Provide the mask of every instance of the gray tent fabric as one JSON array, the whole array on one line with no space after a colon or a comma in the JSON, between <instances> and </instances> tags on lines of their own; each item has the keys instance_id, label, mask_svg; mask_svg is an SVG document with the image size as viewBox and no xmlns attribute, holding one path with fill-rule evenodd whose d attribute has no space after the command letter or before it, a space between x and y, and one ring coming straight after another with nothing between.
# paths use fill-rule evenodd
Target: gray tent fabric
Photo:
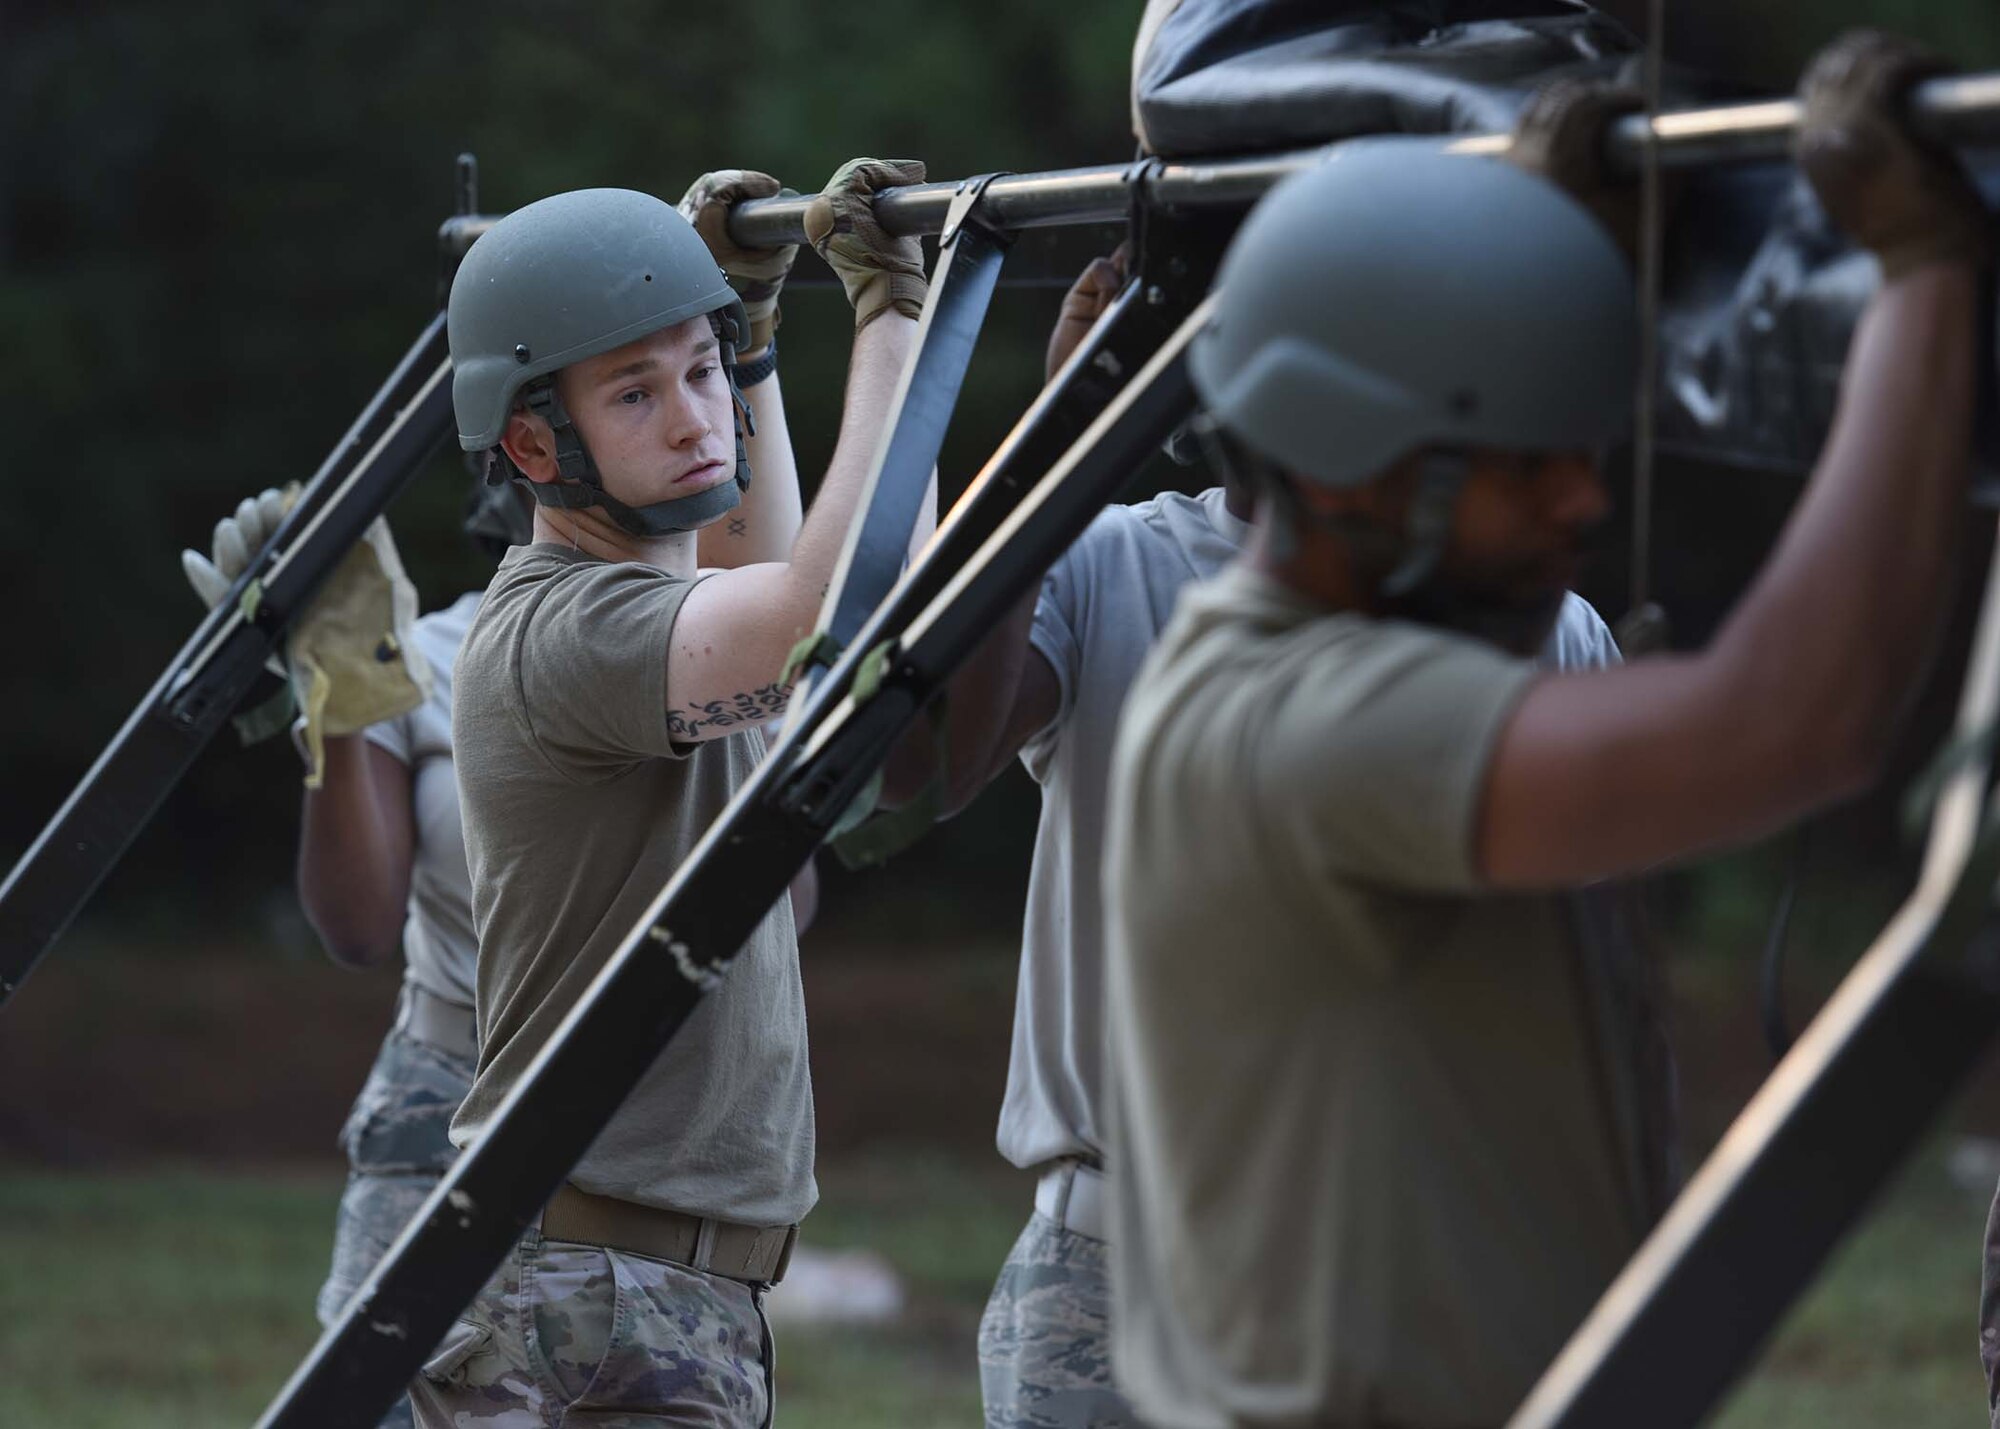
<instances>
[{"instance_id":1,"label":"gray tent fabric","mask_svg":"<svg viewBox=\"0 0 2000 1429\"><path fill-rule=\"evenodd\" d=\"M1561 0L1150 0L1135 44L1132 91L1134 131L1147 151L1171 158L1299 149L1369 134L1505 132L1535 88L1560 75L1608 76L1622 72L1640 53L1636 36L1587 5ZM1676 178L1659 333L1658 438L1661 448L1706 461L1802 472L1814 463L1833 411L1849 338L1877 279L1874 262L1833 231L1790 163L1716 165ZM1982 486L2000 498L2000 397L1989 354L1976 449ZM1672 71L1664 108L1737 99L1699 76ZM1990 201L2000 199L2000 150L1966 156Z\"/></svg>"},{"instance_id":2,"label":"gray tent fabric","mask_svg":"<svg viewBox=\"0 0 2000 1429\"><path fill-rule=\"evenodd\" d=\"M1504 131L1535 86L1560 73L1610 74L1640 47L1628 29L1586 5L1565 0L1375 0L1152 0L1142 21L1132 69L1134 133L1148 153L1177 157L1297 147L1360 134Z\"/></svg>"},{"instance_id":3,"label":"gray tent fabric","mask_svg":"<svg viewBox=\"0 0 2000 1429\"><path fill-rule=\"evenodd\" d=\"M1879 276L1874 261L1831 226L1810 190L1788 163L1719 167L1691 176L1668 235L1669 260L1660 325L1659 444L1664 450L1738 466L1803 471L1814 463L1834 413L1847 347ZM2000 389L1994 381L1994 317L1990 290L1982 317L1984 364L1974 455L1982 502L2000 496ZM1973 173L1990 203L2000 198L2000 153L1968 155Z\"/></svg>"}]
</instances>

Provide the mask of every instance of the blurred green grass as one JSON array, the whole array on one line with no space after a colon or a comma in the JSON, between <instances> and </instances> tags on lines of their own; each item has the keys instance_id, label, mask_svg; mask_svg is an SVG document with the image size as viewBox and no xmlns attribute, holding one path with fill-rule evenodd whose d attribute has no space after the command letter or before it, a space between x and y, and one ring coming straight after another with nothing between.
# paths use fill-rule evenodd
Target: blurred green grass
<instances>
[{"instance_id":1,"label":"blurred green grass","mask_svg":"<svg viewBox=\"0 0 2000 1429\"><path fill-rule=\"evenodd\" d=\"M172 1170L111 1174L34 1170L0 1171L0 1427L15 1429L206 1429L251 1424L319 1333L310 1308L322 1277L340 1185L337 1175ZM972 1425L980 1420L974 1349L977 1321L993 1276L1026 1215L1031 1183L986 1159L863 1156L821 1173L823 1202L808 1222L809 1243L827 1249L867 1245L884 1254L905 1279L909 1310L893 1327L779 1327L779 1395L783 1423L810 1429Z\"/></svg>"},{"instance_id":2,"label":"blurred green grass","mask_svg":"<svg viewBox=\"0 0 2000 1429\"><path fill-rule=\"evenodd\" d=\"M0 1174L0 1424L15 1429L203 1429L251 1422L317 1333L309 1308L320 1278L338 1183L332 1176L161 1171L117 1174L31 1171ZM1026 1214L1026 1181L969 1158L876 1155L849 1159L822 1171L824 1201L807 1226L811 1243L830 1248L865 1244L885 1254L907 1280L909 1312L893 1327L779 1329L779 1421L796 1429L975 1425L980 1421L973 1336L991 1277ZM1722 1429L1985 1424L1973 1327L1984 1202L1950 1183L1940 1145L1920 1158L1802 1303L1716 1424Z\"/></svg>"}]
</instances>

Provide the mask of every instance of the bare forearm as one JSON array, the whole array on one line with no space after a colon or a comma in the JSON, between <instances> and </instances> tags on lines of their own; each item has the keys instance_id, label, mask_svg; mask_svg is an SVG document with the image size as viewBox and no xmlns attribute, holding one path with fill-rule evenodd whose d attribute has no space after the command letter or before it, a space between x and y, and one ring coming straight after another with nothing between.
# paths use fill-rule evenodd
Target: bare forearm
<instances>
[{"instance_id":1,"label":"bare forearm","mask_svg":"<svg viewBox=\"0 0 2000 1429\"><path fill-rule=\"evenodd\" d=\"M1819 741L1792 754L1819 752L1838 763L1879 748L1930 655L1950 581L1971 426L1976 278L1967 266L1935 265L1915 270L1885 288L1867 308L1852 346L1833 430L1807 493L1758 582L1715 642L1711 654L1765 714L1757 722L1780 739Z\"/></svg>"},{"instance_id":2,"label":"bare forearm","mask_svg":"<svg viewBox=\"0 0 2000 1429\"><path fill-rule=\"evenodd\" d=\"M381 787L371 761L390 757L374 754L364 737L357 735L326 739L323 787L307 791L302 812L297 882L302 907L332 959L348 965L371 965L389 959L399 944L409 886L411 843L406 793L400 814Z\"/></svg>"},{"instance_id":3,"label":"bare forearm","mask_svg":"<svg viewBox=\"0 0 2000 1429\"><path fill-rule=\"evenodd\" d=\"M798 599L808 602L815 611L829 584L885 431L896 386L915 337L916 322L892 310L856 333L840 433L823 482L789 558L790 580Z\"/></svg>"},{"instance_id":4,"label":"bare forearm","mask_svg":"<svg viewBox=\"0 0 2000 1429\"><path fill-rule=\"evenodd\" d=\"M802 529L802 508L797 467L788 428L779 376L774 374L744 394L754 410L756 431L745 438L752 479L737 509L697 533L697 562L700 567L726 569L761 562L785 562Z\"/></svg>"}]
</instances>

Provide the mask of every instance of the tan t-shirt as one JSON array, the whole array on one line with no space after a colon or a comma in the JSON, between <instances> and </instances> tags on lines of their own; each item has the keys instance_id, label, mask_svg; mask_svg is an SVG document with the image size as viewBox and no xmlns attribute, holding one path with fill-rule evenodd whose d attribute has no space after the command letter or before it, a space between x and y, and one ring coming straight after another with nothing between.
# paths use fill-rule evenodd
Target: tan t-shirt
<instances>
[{"instance_id":1,"label":"tan t-shirt","mask_svg":"<svg viewBox=\"0 0 2000 1429\"><path fill-rule=\"evenodd\" d=\"M1471 858L1477 805L1493 741L1537 669L1474 640L1409 623L1325 615L1239 565L1188 593L1129 697L1114 766L1107 872L1107 993L1113 1066L1115 1360L1121 1383L1149 1422L1167 1427L1315 1423L1458 1429L1502 1423L1636 1245L1653 1207L1632 1168L1631 1050L1622 1034L1604 1035L1562 898L1481 893Z\"/></svg>"},{"instance_id":2,"label":"tan t-shirt","mask_svg":"<svg viewBox=\"0 0 2000 1429\"><path fill-rule=\"evenodd\" d=\"M476 1080L451 1129L455 1145L468 1145L765 751L758 729L689 747L669 740L665 689L669 637L691 582L638 563L606 563L553 544L511 549L499 567L457 659L453 733L479 951L476 994L480 1055ZM572 1184L594 1193L757 1225L797 1222L814 1203L814 1124L795 928L788 896L759 924L720 988L704 999L570 1174Z\"/></svg>"}]
</instances>

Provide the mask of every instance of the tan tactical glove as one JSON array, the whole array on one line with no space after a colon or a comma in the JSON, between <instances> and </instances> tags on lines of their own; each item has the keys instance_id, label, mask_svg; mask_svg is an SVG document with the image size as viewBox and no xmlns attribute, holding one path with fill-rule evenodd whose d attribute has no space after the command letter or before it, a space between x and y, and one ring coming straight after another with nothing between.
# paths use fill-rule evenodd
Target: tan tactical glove
<instances>
[{"instance_id":1,"label":"tan tactical glove","mask_svg":"<svg viewBox=\"0 0 2000 1429\"><path fill-rule=\"evenodd\" d=\"M738 360L752 360L764 355L780 323L778 299L797 252L796 244L766 249L747 249L736 244L727 231L728 210L741 201L775 196L798 197L794 191L781 188L776 179L761 172L727 168L701 175L677 204L678 211L696 230L742 300L751 327L747 342L737 351Z\"/></svg>"},{"instance_id":2,"label":"tan tactical glove","mask_svg":"<svg viewBox=\"0 0 2000 1429\"><path fill-rule=\"evenodd\" d=\"M431 676L427 662L410 637L417 612L416 592L405 574L385 521L378 518L336 567L310 605L292 623L285 645L290 682L301 714L296 732L307 763L306 787L321 787L325 737L349 734L416 708L428 697ZM282 492L271 489L245 501L215 528L212 560L184 549L181 564L192 587L210 608L217 604L275 530L299 493L295 485Z\"/></svg>"},{"instance_id":3,"label":"tan tactical glove","mask_svg":"<svg viewBox=\"0 0 2000 1429\"><path fill-rule=\"evenodd\" d=\"M1605 161L1606 130L1619 118L1643 109L1644 101L1638 90L1622 84L1571 77L1551 81L1532 96L1517 119L1507 156L1509 162L1545 178L1572 195L1595 215L1629 257L1637 250L1640 186L1628 177L1612 173Z\"/></svg>"},{"instance_id":4,"label":"tan tactical glove","mask_svg":"<svg viewBox=\"0 0 2000 1429\"><path fill-rule=\"evenodd\" d=\"M1820 53L1806 69L1799 88L1803 112L1793 151L1830 219L1879 259L1885 282L1926 262L1988 260L1995 244L1991 218L1953 153L1914 134L1908 124L1907 101L1915 84L1949 69L1940 58L1909 42L1879 31L1861 30L1843 35Z\"/></svg>"},{"instance_id":5,"label":"tan tactical glove","mask_svg":"<svg viewBox=\"0 0 2000 1429\"><path fill-rule=\"evenodd\" d=\"M1106 310L1127 281L1130 258L1130 244L1122 241L1110 255L1092 260L1066 292L1047 344L1045 356L1045 381L1051 380Z\"/></svg>"},{"instance_id":6,"label":"tan tactical glove","mask_svg":"<svg viewBox=\"0 0 2000 1429\"><path fill-rule=\"evenodd\" d=\"M891 308L913 319L920 316L927 287L919 241L914 237L892 238L881 229L873 210L873 196L880 190L924 182L926 172L922 161L855 159L840 167L809 206L805 219L807 238L840 278L855 313L857 331Z\"/></svg>"}]
</instances>

